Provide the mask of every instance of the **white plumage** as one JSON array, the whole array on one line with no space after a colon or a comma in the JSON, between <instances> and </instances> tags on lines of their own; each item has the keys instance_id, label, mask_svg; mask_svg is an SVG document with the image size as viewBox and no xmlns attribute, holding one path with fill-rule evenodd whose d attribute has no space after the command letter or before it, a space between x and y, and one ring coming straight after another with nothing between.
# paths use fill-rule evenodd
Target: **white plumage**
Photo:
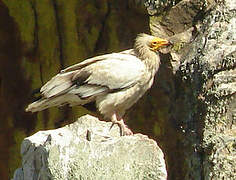
<instances>
[{"instance_id":1,"label":"white plumage","mask_svg":"<svg viewBox=\"0 0 236 180\"><path fill-rule=\"evenodd\" d=\"M117 53L103 55L88 59L82 62L69 67L63 70L49 81L41 88L40 93L43 95L41 99L29 105L25 110L33 112L40 111L53 106L59 106L67 104L72 106L77 105L82 105L94 101L96 102L96 106L100 113L106 118L110 119L114 124L118 124L121 129L121 134L128 135L132 133L124 123L122 118L126 110L132 106L151 86L153 82L154 76L159 67L160 59L158 52L161 48L166 46L170 43L166 40L145 34L140 34L136 39L133 49L128 50Z\"/></svg>"}]
</instances>

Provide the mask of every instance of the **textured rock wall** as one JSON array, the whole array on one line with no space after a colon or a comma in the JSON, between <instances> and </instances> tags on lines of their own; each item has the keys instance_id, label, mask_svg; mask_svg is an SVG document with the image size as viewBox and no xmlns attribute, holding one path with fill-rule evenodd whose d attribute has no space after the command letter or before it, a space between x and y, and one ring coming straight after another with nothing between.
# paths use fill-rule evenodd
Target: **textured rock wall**
<instances>
[{"instance_id":1,"label":"textured rock wall","mask_svg":"<svg viewBox=\"0 0 236 180\"><path fill-rule=\"evenodd\" d=\"M235 30L236 26L236 20L235 16L236 10L236 6L230 1L222 1L214 6L214 7L204 18L197 37L191 45L191 50L184 56L185 60L181 65L178 72L186 86L191 90L188 94L192 96L192 106L191 104L192 110L188 112L193 116L186 120L187 125L186 130L192 130L197 134L195 147L196 154L194 152L191 156L198 154L199 162L202 168L200 172L201 178L208 179L233 179L235 176L235 134L235 96L236 88L235 84L236 48L235 42L236 38L236 34Z\"/></svg>"},{"instance_id":2,"label":"textured rock wall","mask_svg":"<svg viewBox=\"0 0 236 180\"><path fill-rule=\"evenodd\" d=\"M236 113L235 109L236 105L236 98L235 94L236 90L236 69L235 71L236 63L236 13L236 4L231 1L221 1L205 19L201 29L202 33L196 41L196 45L199 47L198 52L194 52L195 56L204 67L202 73L198 75L198 79L203 82L199 83L201 90L199 89L196 94L205 111L204 118L204 127L202 130L202 150L205 155L203 158L203 173L205 179L234 179L236 175L236 169L235 156L236 152L235 145L236 140L235 133L235 129ZM192 54L187 57L194 62ZM200 68L195 68L195 71Z\"/></svg>"},{"instance_id":3,"label":"textured rock wall","mask_svg":"<svg viewBox=\"0 0 236 180\"><path fill-rule=\"evenodd\" d=\"M235 68L236 64L235 55L236 46L235 45L236 34L235 29L235 14L236 8L233 2L228 0L219 2L209 1L182 0L175 5L162 1L146 1L150 16L150 27L153 34L164 37L173 36L169 38L175 41L174 47L169 55L163 56L161 68L157 75L155 83L151 90L136 106L130 113L130 121L134 119L139 122L132 128L140 128L141 132L148 134L157 140L165 154L167 159L168 179L233 179L235 176L235 115ZM168 8L167 12L158 12L159 8Z\"/></svg>"}]
</instances>

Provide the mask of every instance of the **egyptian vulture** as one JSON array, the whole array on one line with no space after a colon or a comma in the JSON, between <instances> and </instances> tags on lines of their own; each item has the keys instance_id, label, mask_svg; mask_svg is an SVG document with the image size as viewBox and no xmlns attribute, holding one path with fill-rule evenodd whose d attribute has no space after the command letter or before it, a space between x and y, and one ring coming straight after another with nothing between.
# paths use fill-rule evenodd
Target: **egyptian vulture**
<instances>
[{"instance_id":1,"label":"egyptian vulture","mask_svg":"<svg viewBox=\"0 0 236 180\"><path fill-rule=\"evenodd\" d=\"M37 112L53 106L59 106L67 104L71 106L80 105L85 105L92 102L95 102L97 110L103 115L105 119L110 119L113 124L117 124L120 128L121 135L131 135L132 131L125 125L122 117L124 116L126 110L130 108L149 89L153 83L155 73L157 72L160 64L160 60L159 51L170 44L168 40L163 39L142 33L138 35L135 41L133 49L126 50L121 52L102 55L88 59L82 62L69 67L63 70L44 85L40 90L42 98L27 106L26 111Z\"/></svg>"}]
</instances>

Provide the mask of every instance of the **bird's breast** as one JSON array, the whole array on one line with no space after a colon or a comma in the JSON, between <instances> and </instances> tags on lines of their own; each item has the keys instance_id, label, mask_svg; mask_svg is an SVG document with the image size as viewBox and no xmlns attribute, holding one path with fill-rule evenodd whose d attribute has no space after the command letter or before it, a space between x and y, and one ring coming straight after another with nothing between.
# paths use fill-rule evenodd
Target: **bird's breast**
<instances>
[{"instance_id":1,"label":"bird's breast","mask_svg":"<svg viewBox=\"0 0 236 180\"><path fill-rule=\"evenodd\" d=\"M97 107L101 114L103 114L106 118L110 118L111 116L114 112L122 116L124 115L126 110L128 109L140 99L144 94L151 86L153 82L153 78L150 78L150 75L148 75L142 79L144 80L142 81L141 81L133 86L123 90L112 93L109 93L103 96L97 97L96 102Z\"/></svg>"}]
</instances>

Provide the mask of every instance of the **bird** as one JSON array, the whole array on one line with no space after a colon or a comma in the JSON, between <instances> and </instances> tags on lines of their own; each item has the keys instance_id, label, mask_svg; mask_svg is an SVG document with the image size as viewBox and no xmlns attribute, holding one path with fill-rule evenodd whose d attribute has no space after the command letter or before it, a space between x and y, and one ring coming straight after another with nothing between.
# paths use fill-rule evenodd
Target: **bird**
<instances>
[{"instance_id":1,"label":"bird","mask_svg":"<svg viewBox=\"0 0 236 180\"><path fill-rule=\"evenodd\" d=\"M34 112L41 111L54 106L62 106L64 105L75 106L79 105L84 106L94 101L97 109L104 119L109 119L112 123L112 127L115 123L119 126L121 136L128 135L132 135L133 133L124 122L123 116L128 109L137 102L152 85L154 80L154 77L160 66L160 53L162 49L170 45L170 41L144 33L139 33L136 38L132 49L125 50L120 52L101 55L87 59L81 62L62 70L44 85L40 89L41 98L38 100L28 105L25 112Z\"/></svg>"}]
</instances>

